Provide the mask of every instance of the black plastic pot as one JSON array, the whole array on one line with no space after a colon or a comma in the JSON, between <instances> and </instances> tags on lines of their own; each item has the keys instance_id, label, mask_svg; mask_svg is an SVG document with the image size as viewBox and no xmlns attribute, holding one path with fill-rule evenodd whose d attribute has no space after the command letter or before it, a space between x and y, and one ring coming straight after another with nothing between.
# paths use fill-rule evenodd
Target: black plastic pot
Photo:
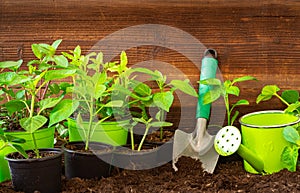
<instances>
[{"instance_id":1,"label":"black plastic pot","mask_svg":"<svg viewBox=\"0 0 300 193\"><path fill-rule=\"evenodd\" d=\"M154 142L146 141L146 145L147 144L154 146L157 146L157 161L159 164L159 166L169 162L172 161L173 151L173 139L170 140L166 142Z\"/></svg>"},{"instance_id":2,"label":"black plastic pot","mask_svg":"<svg viewBox=\"0 0 300 193\"><path fill-rule=\"evenodd\" d=\"M53 148L46 149L40 149L40 152L50 152L54 154L53 156L46 157L35 159L12 159L9 153L5 158L9 164L12 180L13 188L17 191L22 191L26 193L31 193L37 191L44 193L56 193L61 191L61 184L62 156L63 152L61 149Z\"/></svg>"},{"instance_id":3,"label":"black plastic pot","mask_svg":"<svg viewBox=\"0 0 300 193\"><path fill-rule=\"evenodd\" d=\"M112 160L112 156L113 146L107 144L96 142L91 142L89 145L91 151L87 152L88 151L77 151L84 148L85 144L84 142L71 142L67 144L64 144L62 148L64 152L65 174L66 178L70 179L76 177L88 179L95 178L99 178L106 177L110 176L113 167L111 164ZM73 149L66 148L72 145Z\"/></svg>"},{"instance_id":4,"label":"black plastic pot","mask_svg":"<svg viewBox=\"0 0 300 193\"><path fill-rule=\"evenodd\" d=\"M159 164L157 160L158 153L157 151L158 149L155 144L154 146L150 144L144 144L142 149L141 151L131 150L131 145L128 145L117 147L115 151L114 150L113 162L114 166L115 166L119 168L131 170L139 170L150 169L159 166Z\"/></svg>"}]
</instances>

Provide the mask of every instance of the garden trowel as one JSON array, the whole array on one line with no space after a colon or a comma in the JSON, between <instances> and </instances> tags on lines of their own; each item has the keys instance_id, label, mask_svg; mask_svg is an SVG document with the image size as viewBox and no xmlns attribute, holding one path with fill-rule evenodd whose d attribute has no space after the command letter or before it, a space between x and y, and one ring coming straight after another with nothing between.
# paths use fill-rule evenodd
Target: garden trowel
<instances>
[{"instance_id":1,"label":"garden trowel","mask_svg":"<svg viewBox=\"0 0 300 193\"><path fill-rule=\"evenodd\" d=\"M204 95L210 90L210 86L201 84L199 84L199 95L197 107L196 116L197 121L195 129L192 133L187 133L179 129L175 131L173 147L173 155L172 160L174 170L177 171L178 169L175 164L181 156L185 156L193 158L202 162L202 166L204 170L210 173L213 173L219 157L219 154L215 150L213 145L214 143L214 135L210 135L207 131L207 124L210 114L211 104L205 104L204 106L203 99ZM202 61L201 69L200 80L211 78L215 78L217 69L218 68L217 53L214 49L206 49Z\"/></svg>"}]
</instances>

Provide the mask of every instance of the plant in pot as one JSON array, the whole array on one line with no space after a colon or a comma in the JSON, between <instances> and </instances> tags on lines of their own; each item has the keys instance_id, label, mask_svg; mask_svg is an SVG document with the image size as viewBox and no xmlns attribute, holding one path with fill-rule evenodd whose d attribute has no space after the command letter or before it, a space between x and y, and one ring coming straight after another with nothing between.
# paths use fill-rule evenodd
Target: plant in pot
<instances>
[{"instance_id":1,"label":"plant in pot","mask_svg":"<svg viewBox=\"0 0 300 193\"><path fill-rule=\"evenodd\" d=\"M62 40L56 40L52 45L44 44L32 44L32 50L36 59L29 61L25 70L21 67L23 60L1 62L0 66L2 70L0 76L0 83L5 99L3 105L9 116L17 115L18 124L23 131L19 132L11 132L8 134L19 138L23 138L27 141L21 145L26 151L27 156L22 155L18 152L12 152L16 149L5 148L4 154L7 154L5 159L8 160L14 188L21 191L30 192L37 190L44 192L60 192L61 161L62 151L59 149L53 148L54 144L54 133L55 125L73 113L71 108L67 108L71 103L71 99L64 99L68 89L71 85L67 83L63 83L59 84L55 82L70 76L74 75L76 71L72 69L67 69L68 65L68 60L62 55L55 54L57 48ZM47 135L42 135L45 131ZM44 163L47 167L42 166ZM6 125L3 122L2 126Z\"/></svg>"},{"instance_id":2,"label":"plant in pot","mask_svg":"<svg viewBox=\"0 0 300 193\"><path fill-rule=\"evenodd\" d=\"M115 154L114 161L117 166L128 169L144 169L156 167L159 164L166 163L172 159L172 142L159 144L154 143L154 147L160 146L157 148L153 149L153 143L151 147L148 140L146 142L146 137L153 132L150 128L159 128L160 137L163 138L163 128L172 126L172 123L165 121L165 115L170 109L174 101L174 93L177 89L185 93L198 98L198 95L194 88L190 85L188 80L173 80L169 83L167 83L167 77L157 70L153 71L145 68L133 69L137 72L142 72L151 78L146 79L149 82L154 81L158 89L152 88L148 84L135 80L129 80L130 86L126 87L116 84L114 88L118 91L127 95L130 106L132 118L131 124L127 125L127 127L130 133L131 149L120 148ZM138 136L133 133L142 133L142 139L134 139ZM139 132L140 127L138 127L139 124L145 127L143 132ZM144 148L150 148L150 150L140 151ZM147 112L152 111L153 117Z\"/></svg>"},{"instance_id":3,"label":"plant in pot","mask_svg":"<svg viewBox=\"0 0 300 193\"><path fill-rule=\"evenodd\" d=\"M114 140L111 138L117 138L118 133L115 133L113 128L110 134L111 129L103 126L107 120L113 117L114 113L110 112L112 108L121 108L123 104L123 100L115 100L111 97L112 87L114 81L115 75L109 75L115 71L112 69L118 69L122 63L120 65L115 62L103 63L103 55L101 52L97 53L94 52L87 55L81 55L81 51L78 45L71 54L67 53L63 54L73 61L70 62L74 64L77 62L76 67L77 72L74 81L73 98L73 102L79 104L76 111L73 116L76 116L75 119L70 119L68 123L72 128L73 132L77 130L77 137L68 143L64 144L63 148L65 152L65 174L67 178L79 177L84 178L99 178L109 176L112 168L111 162L112 160L113 145L118 145L118 140ZM99 133L101 135L95 135L95 133ZM127 140L127 132L125 129L126 135ZM122 136L124 131L121 131ZM100 116L101 114L105 116Z\"/></svg>"},{"instance_id":4,"label":"plant in pot","mask_svg":"<svg viewBox=\"0 0 300 193\"><path fill-rule=\"evenodd\" d=\"M288 125L284 127L282 132L283 138L290 144L285 146L281 154L281 161L284 167L293 172L297 170L296 169L298 162L300 144L299 129L299 123L292 125ZM280 88L276 85L267 85L263 87L263 88L260 94L257 98L257 103L260 103L262 101L267 101L273 98L274 96L280 100L283 104L287 106L284 110L284 113L290 114L294 115L299 116L300 111L299 92L296 90L286 90L279 94Z\"/></svg>"}]
</instances>

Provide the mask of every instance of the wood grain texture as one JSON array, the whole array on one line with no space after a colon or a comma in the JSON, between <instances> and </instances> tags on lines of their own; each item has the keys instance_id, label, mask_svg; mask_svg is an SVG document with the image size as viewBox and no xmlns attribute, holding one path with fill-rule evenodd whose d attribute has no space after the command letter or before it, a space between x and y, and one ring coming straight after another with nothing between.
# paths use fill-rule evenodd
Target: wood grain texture
<instances>
[{"instance_id":1,"label":"wood grain texture","mask_svg":"<svg viewBox=\"0 0 300 193\"><path fill-rule=\"evenodd\" d=\"M187 1L173 0L154 0L150 1L138 0L88 0L84 1L64 0L39 1L29 0L0 0L0 61L7 60L15 60L21 58L27 61L31 58L30 45L34 43L50 43L57 39L64 39L58 51L73 49L76 45L80 45L84 53L89 52L97 42L117 31L137 25L148 24L161 24L181 30L191 35L206 47L212 47L218 51L220 69L225 80L245 75L251 75L257 77L259 81L238 84L241 88L241 97L249 100L251 104L247 107L239 108L242 114L258 110L284 108L277 100L256 105L255 100L264 84L276 84L283 89L300 89L300 81L298 77L300 64L300 3L296 1L286 1L282 0L264 1L214 0L210 1L202 0ZM164 70L172 78L178 78L178 70L189 79L194 87L198 87L200 63L194 63L182 53L164 46L165 44L160 45L134 45L126 50L128 54L131 66L144 61L155 60L168 64ZM185 53L189 53L200 61L201 56L195 46L181 38L176 39L176 34L172 38L176 40L175 44ZM170 120L179 118L182 107L189 108L192 114L188 116L193 120L195 105L194 101L183 105L178 99L170 116ZM129 35L119 42L113 42L121 48L123 44L128 44L137 37ZM145 40L155 38L159 41L169 41L159 36L155 37L149 36L145 32L144 36ZM117 46L107 44L108 48ZM193 125L194 121L187 121ZM235 96L232 101L238 100ZM157 67L152 62L153 68Z\"/></svg>"}]
</instances>

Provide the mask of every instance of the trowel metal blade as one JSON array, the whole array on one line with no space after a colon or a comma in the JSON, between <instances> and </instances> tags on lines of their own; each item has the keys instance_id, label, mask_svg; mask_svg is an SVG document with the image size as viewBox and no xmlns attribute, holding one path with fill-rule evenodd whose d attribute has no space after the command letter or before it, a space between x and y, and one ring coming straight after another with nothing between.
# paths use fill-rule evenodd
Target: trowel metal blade
<instances>
[{"instance_id":1,"label":"trowel metal blade","mask_svg":"<svg viewBox=\"0 0 300 193\"><path fill-rule=\"evenodd\" d=\"M209 173L213 173L217 163L219 156L219 155L215 150L213 146L207 146L208 149L204 151L195 151L193 147L191 146L191 142L193 138L193 133L187 133L183 131L179 130L176 130L174 137L173 150L173 157L172 164L175 171L179 170L178 169L175 164L181 156L191 157L192 158L201 161L203 169ZM213 136L211 140L215 140ZM202 155L201 152L206 152Z\"/></svg>"}]
</instances>

